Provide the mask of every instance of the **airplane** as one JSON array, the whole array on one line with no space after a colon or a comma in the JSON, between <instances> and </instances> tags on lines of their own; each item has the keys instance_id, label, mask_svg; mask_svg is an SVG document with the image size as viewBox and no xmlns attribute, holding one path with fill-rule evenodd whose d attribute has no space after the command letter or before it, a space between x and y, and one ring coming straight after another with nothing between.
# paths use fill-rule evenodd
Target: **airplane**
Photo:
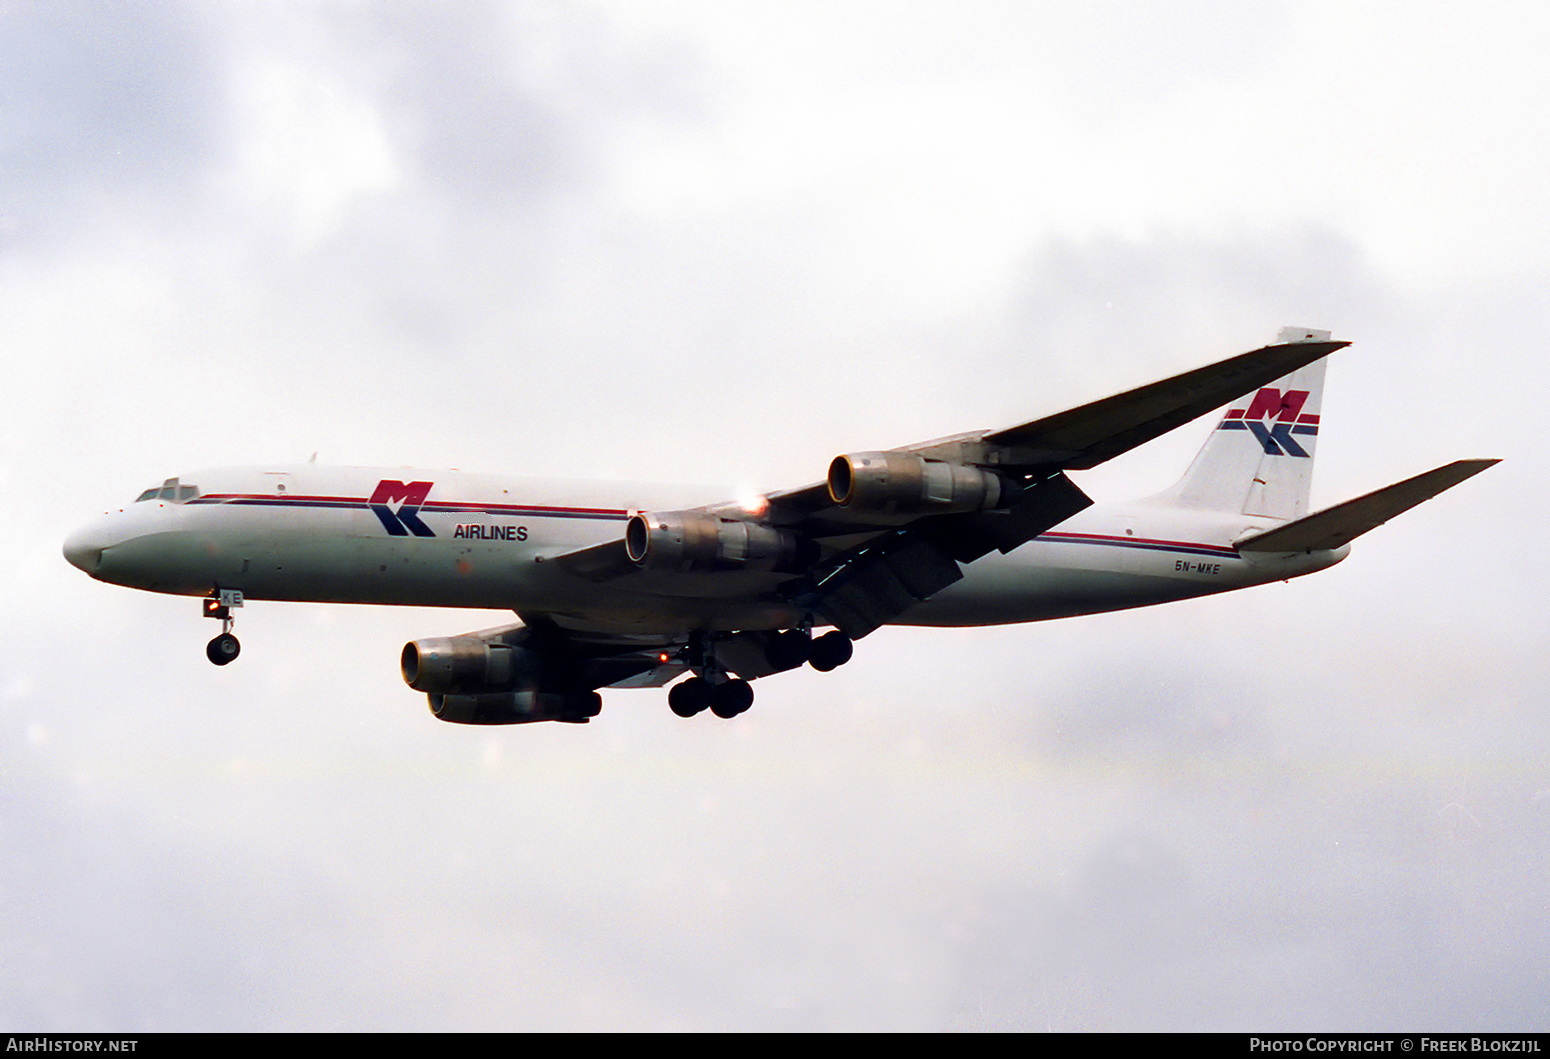
<instances>
[{"instance_id":1,"label":"airplane","mask_svg":"<svg viewBox=\"0 0 1550 1059\"><path fill-rule=\"evenodd\" d=\"M450 471L294 466L210 470L167 479L67 538L64 557L97 580L157 592L202 597L203 614L223 624L206 648L209 661L224 666L239 656L231 612L251 599L513 610L520 621L497 628L409 642L400 654L402 676L441 720L466 724L585 723L602 711L601 688L665 687L675 715L734 717L750 708L754 680L803 667L828 672L850 660L856 642L884 625L975 626L1038 621L1164 603L1302 576L1343 561L1354 538L1500 461L1462 459L1313 514L1307 510L1326 359L1347 344L1318 329L1285 328L1272 345L1008 429L966 433L896 449L836 456L823 481L741 502L660 487L601 487ZM1182 479L1162 493L1125 505L1097 505L1069 478L1225 405L1229 406Z\"/></svg>"}]
</instances>

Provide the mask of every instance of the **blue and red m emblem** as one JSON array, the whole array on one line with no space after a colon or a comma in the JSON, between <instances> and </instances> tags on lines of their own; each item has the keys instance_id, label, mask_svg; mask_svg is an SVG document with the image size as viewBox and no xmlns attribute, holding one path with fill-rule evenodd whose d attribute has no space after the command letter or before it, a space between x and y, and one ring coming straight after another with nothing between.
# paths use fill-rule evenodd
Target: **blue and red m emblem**
<instances>
[{"instance_id":1,"label":"blue and red m emblem","mask_svg":"<svg viewBox=\"0 0 1550 1059\"><path fill-rule=\"evenodd\" d=\"M381 480L377 486L368 503L389 534L396 536L414 535L418 537L433 537L434 533L417 515L433 485L430 481L405 483L391 480ZM399 503L396 511L387 505Z\"/></svg>"},{"instance_id":2,"label":"blue and red m emblem","mask_svg":"<svg viewBox=\"0 0 1550 1059\"><path fill-rule=\"evenodd\" d=\"M1302 409L1309 396L1309 391L1289 390L1284 393L1274 388L1261 388L1247 408L1229 410L1219 428L1223 430L1248 430L1259 441L1266 455L1286 455L1305 458L1310 455L1291 435L1317 436L1319 417L1313 414L1302 414Z\"/></svg>"}]
</instances>

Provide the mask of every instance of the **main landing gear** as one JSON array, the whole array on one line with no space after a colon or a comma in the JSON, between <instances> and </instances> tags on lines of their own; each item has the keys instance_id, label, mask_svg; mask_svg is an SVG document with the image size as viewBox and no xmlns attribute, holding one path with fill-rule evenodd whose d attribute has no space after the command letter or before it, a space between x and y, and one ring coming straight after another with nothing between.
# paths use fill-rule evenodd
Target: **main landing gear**
<instances>
[{"instance_id":1,"label":"main landing gear","mask_svg":"<svg viewBox=\"0 0 1550 1059\"><path fill-rule=\"evenodd\" d=\"M719 718L729 719L749 709L754 699L753 689L749 681L733 678L724 677L719 683L702 676L694 676L670 688L668 698L670 708L678 717L692 717L708 708Z\"/></svg>"},{"instance_id":2,"label":"main landing gear","mask_svg":"<svg viewBox=\"0 0 1550 1059\"><path fill-rule=\"evenodd\" d=\"M205 617L220 620L222 624L222 631L207 644L206 653L209 661L218 666L224 666L235 660L240 652L240 642L230 631L234 623L230 609L244 605L241 590L218 590L218 595L203 600L203 613Z\"/></svg>"},{"instance_id":3,"label":"main landing gear","mask_svg":"<svg viewBox=\"0 0 1550 1059\"><path fill-rule=\"evenodd\" d=\"M690 718L708 709L717 717L729 719L747 711L754 701L754 690L748 681L729 676L716 661L712 641L702 634L694 634L687 649L690 666L695 675L671 687L668 694L669 708L679 717ZM820 672L829 672L850 660L853 654L853 642L837 629L815 638L804 628L785 631L772 637L765 650L766 659L775 672L787 671L808 664Z\"/></svg>"},{"instance_id":4,"label":"main landing gear","mask_svg":"<svg viewBox=\"0 0 1550 1059\"><path fill-rule=\"evenodd\" d=\"M843 633L835 630L813 639L807 661L816 671L829 672L848 662L853 657L853 642Z\"/></svg>"}]
</instances>

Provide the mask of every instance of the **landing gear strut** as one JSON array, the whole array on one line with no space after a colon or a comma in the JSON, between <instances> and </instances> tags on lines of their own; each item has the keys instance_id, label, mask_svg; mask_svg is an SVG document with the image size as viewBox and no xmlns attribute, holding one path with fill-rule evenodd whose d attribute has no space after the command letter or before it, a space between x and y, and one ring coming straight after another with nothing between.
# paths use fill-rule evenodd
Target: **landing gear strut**
<instances>
[{"instance_id":1,"label":"landing gear strut","mask_svg":"<svg viewBox=\"0 0 1550 1059\"><path fill-rule=\"evenodd\" d=\"M208 660L217 666L223 666L235 660L240 652L240 642L230 631L234 623L230 609L243 606L243 596L240 590L218 590L218 595L203 600L203 613L205 617L222 621L222 631L207 644L206 652Z\"/></svg>"},{"instance_id":2,"label":"landing gear strut","mask_svg":"<svg viewBox=\"0 0 1550 1059\"><path fill-rule=\"evenodd\" d=\"M668 689L668 702L673 713L684 718L692 717L708 709L718 717L729 719L747 711L753 703L754 693L749 681L731 677L717 661L714 650L715 634L695 631L678 657L694 675ZM764 655L771 668L764 673L792 670L806 663L819 672L828 672L848 662L853 654L853 640L837 629L815 638L811 636L811 618L799 627L771 635L765 642Z\"/></svg>"},{"instance_id":3,"label":"landing gear strut","mask_svg":"<svg viewBox=\"0 0 1550 1059\"><path fill-rule=\"evenodd\" d=\"M853 641L837 629L815 638L811 637L809 625L803 627L778 633L771 638L765 651L766 659L776 671L785 671L799 667L805 663L822 672L829 672L850 660L853 654Z\"/></svg>"}]
</instances>

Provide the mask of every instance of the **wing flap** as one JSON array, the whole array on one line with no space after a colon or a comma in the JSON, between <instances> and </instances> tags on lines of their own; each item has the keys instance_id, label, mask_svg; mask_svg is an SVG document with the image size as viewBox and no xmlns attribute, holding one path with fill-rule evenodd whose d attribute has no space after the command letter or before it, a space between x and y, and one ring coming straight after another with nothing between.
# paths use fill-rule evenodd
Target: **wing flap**
<instances>
[{"instance_id":1,"label":"wing flap","mask_svg":"<svg viewBox=\"0 0 1550 1059\"><path fill-rule=\"evenodd\" d=\"M1237 542L1236 547L1241 551L1289 553L1338 548L1406 511L1500 462L1495 458L1457 461Z\"/></svg>"},{"instance_id":2,"label":"wing flap","mask_svg":"<svg viewBox=\"0 0 1550 1059\"><path fill-rule=\"evenodd\" d=\"M863 548L828 573L815 592L816 612L853 639L859 639L964 576L957 562L909 529L896 531L880 543Z\"/></svg>"}]
</instances>

